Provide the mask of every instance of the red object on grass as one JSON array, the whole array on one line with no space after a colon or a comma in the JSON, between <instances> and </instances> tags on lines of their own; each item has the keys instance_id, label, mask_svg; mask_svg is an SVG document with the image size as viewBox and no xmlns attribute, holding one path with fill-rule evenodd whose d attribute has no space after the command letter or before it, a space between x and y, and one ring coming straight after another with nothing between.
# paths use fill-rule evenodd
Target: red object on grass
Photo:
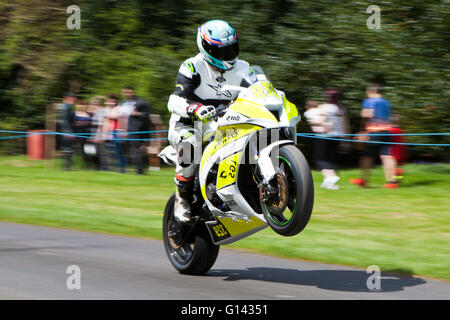
<instances>
[{"instance_id":1,"label":"red object on grass","mask_svg":"<svg viewBox=\"0 0 450 320\"><path fill-rule=\"evenodd\" d=\"M30 130L29 132L28 130L27 141L27 153L28 159L33 160L41 160L45 159L45 135L38 133L45 132L47 131L43 130Z\"/></svg>"},{"instance_id":2,"label":"red object on grass","mask_svg":"<svg viewBox=\"0 0 450 320\"><path fill-rule=\"evenodd\" d=\"M383 187L385 189L393 189L398 188L398 183L385 183Z\"/></svg>"},{"instance_id":3,"label":"red object on grass","mask_svg":"<svg viewBox=\"0 0 450 320\"><path fill-rule=\"evenodd\" d=\"M362 179L350 179L349 182L356 185L363 187L366 187L367 185L366 181Z\"/></svg>"},{"instance_id":4,"label":"red object on grass","mask_svg":"<svg viewBox=\"0 0 450 320\"><path fill-rule=\"evenodd\" d=\"M406 163L407 159L407 149L405 145L401 144L395 144L390 146L390 153L397 161L397 165L400 166ZM391 128L388 133L394 134L398 134L396 135L391 136L391 141L395 143L404 143L404 139L402 135L397 135L399 134L403 134L403 131L398 127L391 127Z\"/></svg>"}]
</instances>

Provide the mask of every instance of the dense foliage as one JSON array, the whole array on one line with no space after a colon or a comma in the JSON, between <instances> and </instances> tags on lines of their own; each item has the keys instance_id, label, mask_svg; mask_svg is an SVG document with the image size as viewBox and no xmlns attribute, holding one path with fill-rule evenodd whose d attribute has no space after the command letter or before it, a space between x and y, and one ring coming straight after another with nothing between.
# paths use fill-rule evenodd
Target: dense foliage
<instances>
[{"instance_id":1,"label":"dense foliage","mask_svg":"<svg viewBox=\"0 0 450 320\"><path fill-rule=\"evenodd\" d=\"M45 107L68 90L78 91L86 100L94 95L118 92L122 85L134 84L139 95L151 101L156 111L167 120L167 99L173 88L178 67L184 59L197 53L195 38L197 27L208 19L225 19L238 31L241 47L241 58L263 67L277 87L283 90L302 112L306 100L312 99L321 100L323 89L338 88L343 92L345 105L351 113L353 132L358 130L358 117L365 86L375 81L385 86L385 96L392 102L395 112L400 115L400 125L408 132L450 132L450 50L450 5L448 0L354 1L310 0L209 1L175 0L153 1L123 0L67 0L16 0L0 2L0 129L19 129L42 128L45 120ZM66 8L75 3L81 8L81 30L68 30ZM366 22L370 15L365 11L372 3L381 7L381 30L368 30ZM449 159L449 148L431 147L415 147L409 149L413 156L426 153ZM408 142L439 143L450 143L448 135L427 137L408 137Z\"/></svg>"}]
</instances>

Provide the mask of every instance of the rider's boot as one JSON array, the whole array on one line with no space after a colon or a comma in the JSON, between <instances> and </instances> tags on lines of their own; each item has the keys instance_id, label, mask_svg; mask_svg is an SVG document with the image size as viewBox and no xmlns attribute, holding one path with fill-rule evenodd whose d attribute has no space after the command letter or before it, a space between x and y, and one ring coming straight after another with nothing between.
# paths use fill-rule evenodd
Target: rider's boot
<instances>
[{"instance_id":1,"label":"rider's boot","mask_svg":"<svg viewBox=\"0 0 450 320\"><path fill-rule=\"evenodd\" d=\"M186 223L192 220L192 216L191 205L193 197L193 192L194 180L192 179L188 181L183 181L179 179L175 178L175 182L177 189L175 200L174 211L174 216L177 221L182 223Z\"/></svg>"}]
</instances>

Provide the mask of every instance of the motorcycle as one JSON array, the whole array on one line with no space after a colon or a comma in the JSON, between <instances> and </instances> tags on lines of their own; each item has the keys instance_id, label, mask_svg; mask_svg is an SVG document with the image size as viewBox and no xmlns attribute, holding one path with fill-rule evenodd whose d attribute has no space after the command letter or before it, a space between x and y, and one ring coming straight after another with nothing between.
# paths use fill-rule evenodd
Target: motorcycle
<instances>
[{"instance_id":1,"label":"motorcycle","mask_svg":"<svg viewBox=\"0 0 450 320\"><path fill-rule=\"evenodd\" d=\"M283 236L294 236L303 230L310 219L314 200L314 189L312 175L307 162L302 153L296 146L296 126L300 119L296 106L287 100L283 92L276 90L270 81L258 81L247 87L240 87L225 85L222 90L239 90L238 98L228 106L218 106L215 120L210 122L208 129L203 130L204 148L195 178L194 197L192 205L193 220L183 224L176 221L173 213L175 193L169 198L165 208L163 222L163 234L165 250L172 265L182 274L201 275L209 271L215 262L221 245L229 244L249 236L269 226L277 233ZM170 165L176 162L176 152L172 146L167 146L158 156Z\"/></svg>"}]
</instances>

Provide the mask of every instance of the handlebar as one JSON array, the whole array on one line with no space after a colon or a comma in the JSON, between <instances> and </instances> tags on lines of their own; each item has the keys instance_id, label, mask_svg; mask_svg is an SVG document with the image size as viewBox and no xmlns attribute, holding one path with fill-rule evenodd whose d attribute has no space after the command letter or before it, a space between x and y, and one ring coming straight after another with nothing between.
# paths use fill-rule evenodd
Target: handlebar
<instances>
[{"instance_id":1,"label":"handlebar","mask_svg":"<svg viewBox=\"0 0 450 320\"><path fill-rule=\"evenodd\" d=\"M221 117L225 114L229 106L228 104L220 104L216 109L215 108L216 112L214 116L214 120L216 120Z\"/></svg>"}]
</instances>

